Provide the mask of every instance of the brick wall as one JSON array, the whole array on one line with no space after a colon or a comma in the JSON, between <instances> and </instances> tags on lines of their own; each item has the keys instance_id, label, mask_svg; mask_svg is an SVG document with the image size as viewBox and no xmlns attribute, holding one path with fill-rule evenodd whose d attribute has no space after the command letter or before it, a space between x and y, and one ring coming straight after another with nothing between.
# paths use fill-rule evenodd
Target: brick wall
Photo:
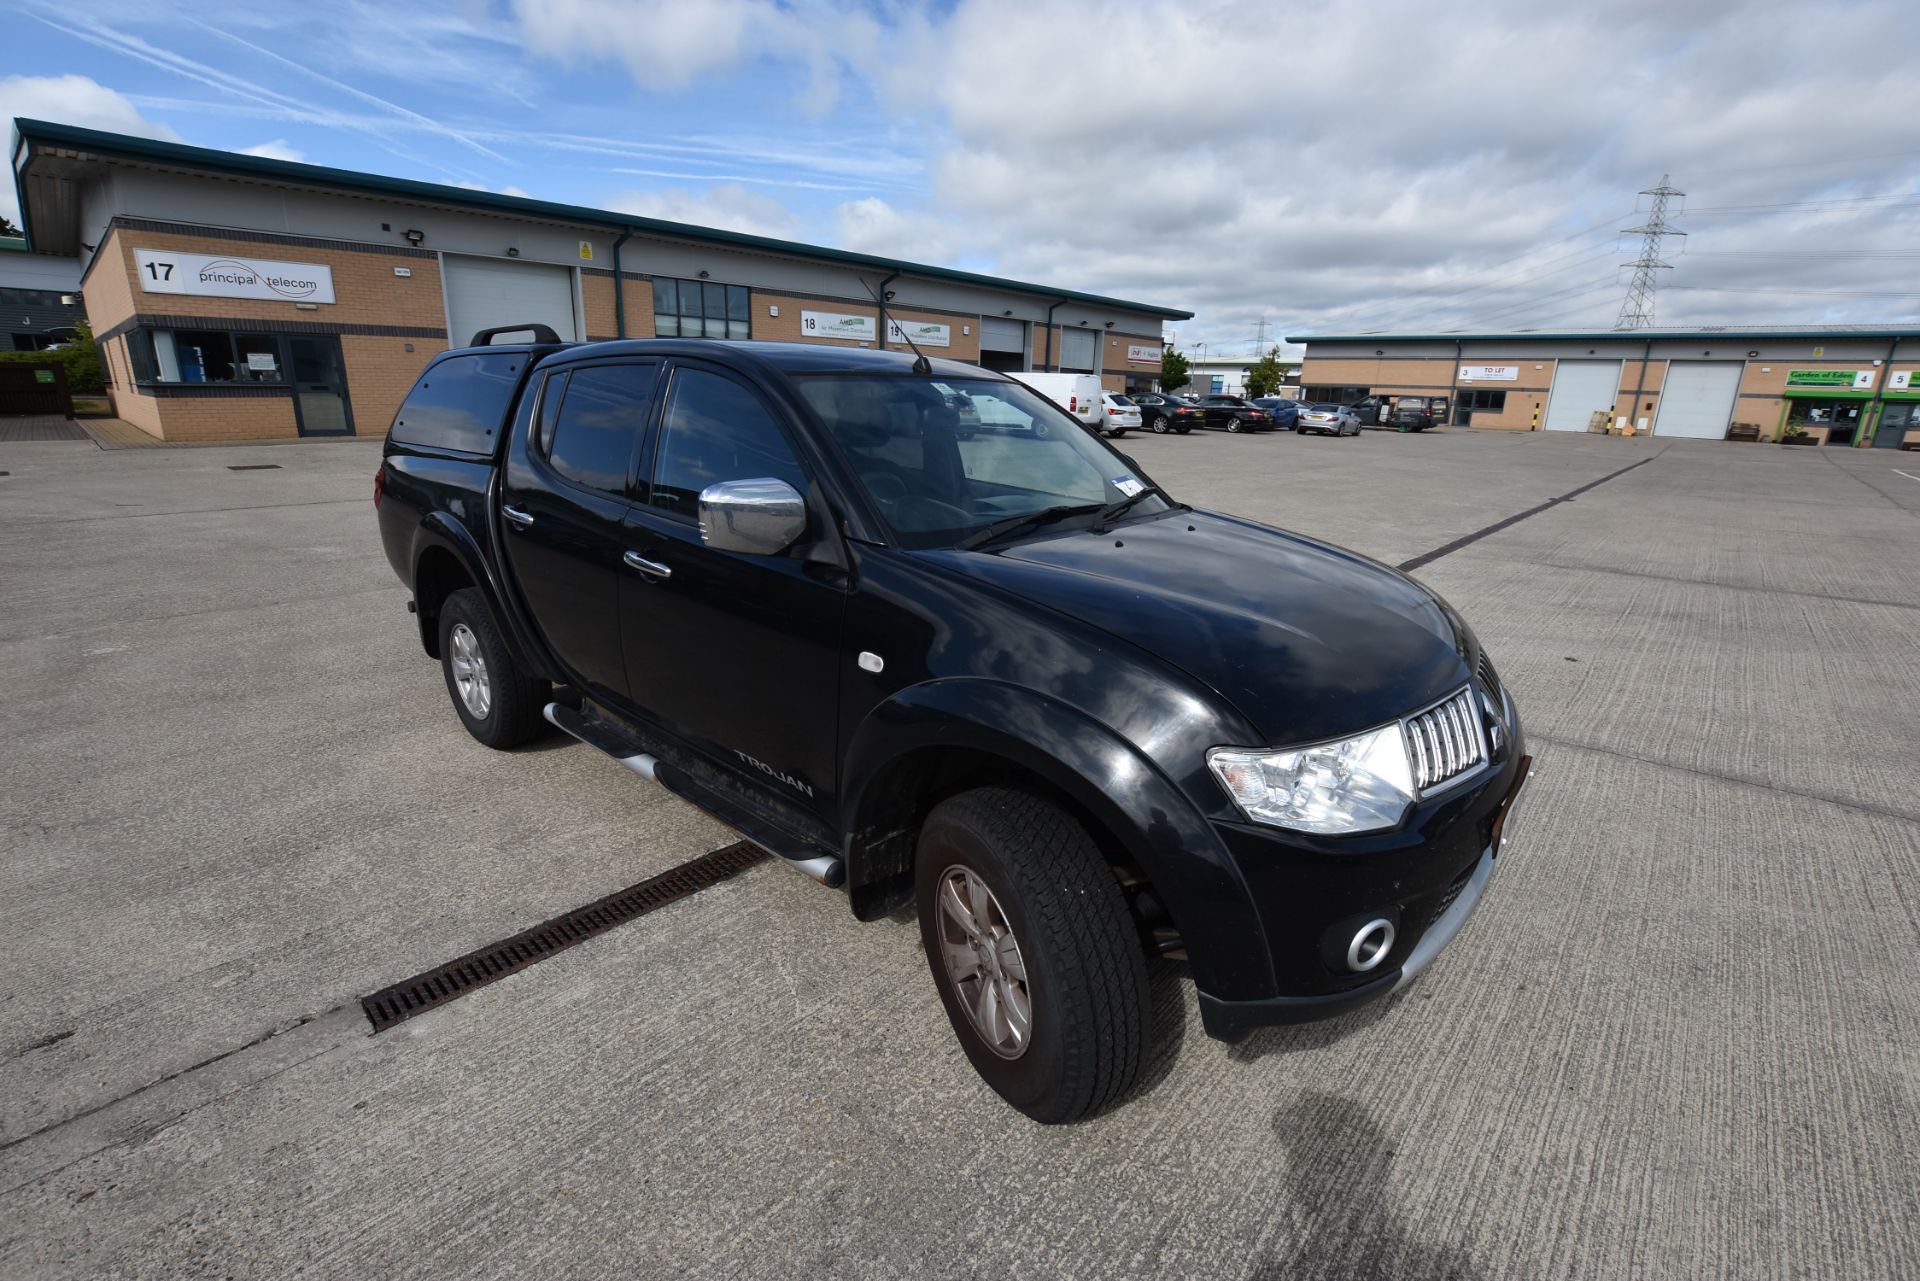
<instances>
[{"instance_id":1,"label":"brick wall","mask_svg":"<svg viewBox=\"0 0 1920 1281\"><path fill-rule=\"evenodd\" d=\"M149 231L136 227L112 227L82 290L96 331L111 328L139 314L228 320L288 333L359 327L401 327L433 332L398 337L322 331L339 342L355 434L383 436L401 400L427 362L446 347L444 305L437 257L415 252L282 243L273 239ZM274 439L298 435L291 391L273 395L150 395L133 386L125 335L108 343L115 384L112 396L116 414L139 428L169 440ZM196 296L150 292L141 287L134 251L138 249L321 263L331 270L337 302L306 309L292 301ZM395 276L396 266L410 271L407 277Z\"/></svg>"}]
</instances>

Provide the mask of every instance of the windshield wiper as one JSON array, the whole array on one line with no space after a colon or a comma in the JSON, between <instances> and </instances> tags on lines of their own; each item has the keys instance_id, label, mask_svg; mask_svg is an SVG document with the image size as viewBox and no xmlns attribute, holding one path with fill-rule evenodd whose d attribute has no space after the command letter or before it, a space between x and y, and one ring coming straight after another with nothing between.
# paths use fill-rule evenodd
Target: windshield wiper
<instances>
[{"instance_id":1,"label":"windshield wiper","mask_svg":"<svg viewBox=\"0 0 1920 1281\"><path fill-rule=\"evenodd\" d=\"M1156 484L1147 486L1102 508L1098 517L1091 527L1093 532L1103 532L1111 522L1148 496L1158 494L1168 505L1169 510L1192 510L1186 505L1175 502Z\"/></svg>"},{"instance_id":2,"label":"windshield wiper","mask_svg":"<svg viewBox=\"0 0 1920 1281\"><path fill-rule=\"evenodd\" d=\"M1029 527L1036 528L1071 516L1104 512L1106 507L1098 503L1071 505L1058 505L1011 517L989 524L963 539L954 546L961 550L971 550Z\"/></svg>"}]
</instances>

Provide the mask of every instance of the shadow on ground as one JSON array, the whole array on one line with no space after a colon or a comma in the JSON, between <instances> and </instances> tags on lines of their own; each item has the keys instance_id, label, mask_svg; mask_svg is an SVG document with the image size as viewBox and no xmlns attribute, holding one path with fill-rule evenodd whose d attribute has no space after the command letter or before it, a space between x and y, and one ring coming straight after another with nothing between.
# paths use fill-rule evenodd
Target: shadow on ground
<instances>
[{"instance_id":1,"label":"shadow on ground","mask_svg":"<svg viewBox=\"0 0 1920 1281\"><path fill-rule=\"evenodd\" d=\"M1481 1275L1464 1249L1451 1245L1414 1240L1390 1203L1389 1174L1395 1154L1385 1133L1366 1109L1354 1101L1321 1092L1309 1092L1276 1113L1272 1127L1287 1156L1286 1185L1291 1213L1302 1229L1296 1242L1257 1264L1250 1277L1256 1281L1472 1281Z\"/></svg>"}]
</instances>

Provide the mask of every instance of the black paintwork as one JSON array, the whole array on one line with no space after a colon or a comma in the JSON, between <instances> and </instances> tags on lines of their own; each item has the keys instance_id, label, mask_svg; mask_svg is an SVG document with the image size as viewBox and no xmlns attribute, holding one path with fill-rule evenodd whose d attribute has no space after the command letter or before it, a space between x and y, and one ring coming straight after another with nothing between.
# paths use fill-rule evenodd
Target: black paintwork
<instances>
[{"instance_id":1,"label":"black paintwork","mask_svg":"<svg viewBox=\"0 0 1920 1281\"><path fill-rule=\"evenodd\" d=\"M1153 432L1175 431L1184 434L1196 426L1204 425L1205 411L1175 396L1161 393L1141 393L1131 397L1142 413L1142 429ZM1164 421L1164 427L1157 425Z\"/></svg>"},{"instance_id":2,"label":"black paintwork","mask_svg":"<svg viewBox=\"0 0 1920 1281\"><path fill-rule=\"evenodd\" d=\"M1421 709L1473 679L1480 652L1468 627L1429 590L1382 564L1302 536L1188 508L1131 511L1106 529L1083 517L977 550L896 546L791 378L814 371L909 377L912 356L824 346L649 340L526 349L531 375L506 413L499 458L387 442L379 520L390 563L415 593L429 653L440 599L468 581L480 586L529 669L578 688L671 764L661 781L794 851L842 854L855 911L867 918L897 907L915 821L902 799L980 771L1026 777L1069 798L1146 877L1182 934L1211 1032L1229 1036L1254 1023L1323 1016L1386 990L1423 926L1421 911L1487 848L1495 807L1514 785L1522 747L1509 703L1504 749L1478 778L1416 805L1397 830L1324 839L1247 822L1205 767L1212 746L1284 746L1347 736ZM642 478L664 384L678 363L727 370L774 413L811 478L809 534L782 557L742 557L705 547L696 529L643 505ZM661 362L653 405L638 411L628 492L595 496L558 481L529 445L542 382L581 364L609 360ZM1333 923L1379 908L1404 921L1389 964L1361 981L1326 964L1322 936ZM626 550L673 565L671 579L651 579L621 567ZM995 378L976 366L934 360L935 377ZM506 526L499 511L505 501L537 517L527 532ZM856 661L866 651L885 660L877 674ZM1115 469L1146 476L1116 452Z\"/></svg>"},{"instance_id":3,"label":"black paintwork","mask_svg":"<svg viewBox=\"0 0 1920 1281\"><path fill-rule=\"evenodd\" d=\"M1267 411L1240 397L1213 394L1201 396L1199 404L1204 414L1204 426L1213 429L1248 432L1270 430L1274 424L1272 415ZM1240 423L1237 429L1228 426L1236 420Z\"/></svg>"}]
</instances>

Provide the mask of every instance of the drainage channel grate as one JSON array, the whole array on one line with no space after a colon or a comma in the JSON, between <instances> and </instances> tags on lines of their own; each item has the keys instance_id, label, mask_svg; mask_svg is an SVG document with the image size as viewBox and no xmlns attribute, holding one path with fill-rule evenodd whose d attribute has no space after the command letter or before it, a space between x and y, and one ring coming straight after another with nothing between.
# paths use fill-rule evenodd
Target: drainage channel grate
<instances>
[{"instance_id":1,"label":"drainage channel grate","mask_svg":"<svg viewBox=\"0 0 1920 1281\"><path fill-rule=\"evenodd\" d=\"M742 841L696 858L654 877L363 998L360 1004L377 1033L546 959L570 947L728 879L768 857L758 846Z\"/></svg>"},{"instance_id":2,"label":"drainage channel grate","mask_svg":"<svg viewBox=\"0 0 1920 1281\"><path fill-rule=\"evenodd\" d=\"M248 465L229 465L226 469L236 471L273 470L283 469L277 464L250 464Z\"/></svg>"}]
</instances>

